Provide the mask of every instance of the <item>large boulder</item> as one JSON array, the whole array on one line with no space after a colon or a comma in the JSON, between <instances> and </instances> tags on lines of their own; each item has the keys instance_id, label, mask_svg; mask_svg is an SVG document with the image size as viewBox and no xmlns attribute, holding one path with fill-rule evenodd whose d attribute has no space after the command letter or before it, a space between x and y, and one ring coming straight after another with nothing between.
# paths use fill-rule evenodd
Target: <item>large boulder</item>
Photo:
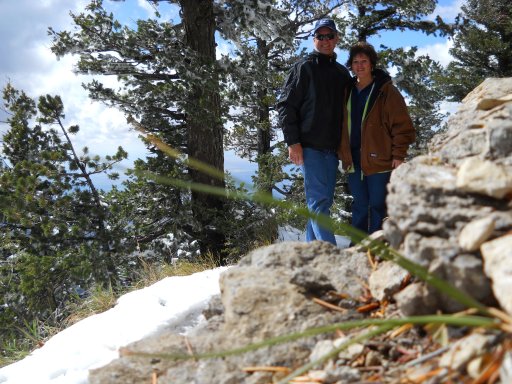
<instances>
[{"instance_id":1,"label":"large boulder","mask_svg":"<svg viewBox=\"0 0 512 384\"><path fill-rule=\"evenodd\" d=\"M404 256L426 267L429 271L446 280L484 303L493 304L495 298L511 312L510 291L502 288L511 286L512 272L507 265L512 265L512 248L500 247L501 257L493 256L493 266L499 262L497 269L487 266L486 253L481 249L491 249L487 242L498 242L512 227L512 79L487 79L464 99L458 111L448 122L448 131L436 136L430 146L429 154L415 158L392 173L387 202L389 218L384 225L384 235ZM423 283L415 283L398 294L396 298L404 314L434 313L438 310L452 312L464 309L461 305L431 289Z\"/></svg>"},{"instance_id":2,"label":"large boulder","mask_svg":"<svg viewBox=\"0 0 512 384\"><path fill-rule=\"evenodd\" d=\"M105 367L91 371L89 380L91 384L110 384L147 383L154 374L158 376L159 382L215 384L269 383L273 374L264 372L250 373L244 371L243 367L260 366L297 366L307 362L318 338L304 338L294 342L264 348L248 353L220 358L180 361L176 362L159 354L176 354L187 355L192 351L199 354L238 348L271 337L303 331L307 329L361 317L356 311L330 311L313 300L324 299L333 291L348 298L356 298L366 293L365 282L372 270L365 253L360 253L355 250L342 250L324 242L303 243L295 242L286 242L258 249L249 254L236 266L230 268L221 275L220 284L221 294L211 302L206 314L208 320L185 335L164 329L153 336L127 346L120 351L120 357ZM150 357L141 356L149 352Z\"/></svg>"}]
</instances>

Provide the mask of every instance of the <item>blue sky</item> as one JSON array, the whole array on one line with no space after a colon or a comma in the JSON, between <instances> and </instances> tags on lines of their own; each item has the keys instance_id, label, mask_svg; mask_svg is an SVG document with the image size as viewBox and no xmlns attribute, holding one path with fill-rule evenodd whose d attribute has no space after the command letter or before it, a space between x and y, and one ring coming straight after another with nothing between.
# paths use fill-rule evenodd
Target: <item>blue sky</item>
<instances>
[{"instance_id":1,"label":"blue sky","mask_svg":"<svg viewBox=\"0 0 512 384\"><path fill-rule=\"evenodd\" d=\"M37 97L43 94L58 94L62 97L65 107L67 125L79 124L81 130L73 139L78 149L88 145L91 153L103 156L114 153L119 144L131 155L117 170L121 174L137 158L145 157L145 148L127 123L124 116L116 110L107 108L99 103L90 101L80 84L91 80L91 76L75 75L72 71L76 58L67 56L58 61L50 51L51 40L46 31L50 26L58 31L71 29L70 10L76 13L84 10L89 0L15 0L0 0L0 12L2 19L0 26L0 84L2 88L10 81L16 88L24 90L30 96ZM377 47L382 43L392 47L401 45L410 46L415 45L419 47L419 53L427 53L434 59L445 65L449 62L450 57L448 51L452 43L447 39L411 32L387 32L371 42ZM139 18L145 18L154 14L154 6L145 0L129 0L118 2L104 0L104 5L115 13L116 18L129 22L134 22ZM244 181L250 181L250 176L255 169L254 165L237 158L231 153L226 153L226 169ZM462 0L441 0L434 14L440 14L445 20L452 20L459 11ZM177 19L177 6L164 3L158 9L164 19ZM101 188L108 188L108 180L99 180ZM0 133L5 132L6 126L0 123ZM219 49L224 51L229 48L219 43ZM5 116L0 110L0 121L5 121ZM107 83L113 84L116 79L106 79ZM340 51L340 62L344 61L343 55Z\"/></svg>"}]
</instances>

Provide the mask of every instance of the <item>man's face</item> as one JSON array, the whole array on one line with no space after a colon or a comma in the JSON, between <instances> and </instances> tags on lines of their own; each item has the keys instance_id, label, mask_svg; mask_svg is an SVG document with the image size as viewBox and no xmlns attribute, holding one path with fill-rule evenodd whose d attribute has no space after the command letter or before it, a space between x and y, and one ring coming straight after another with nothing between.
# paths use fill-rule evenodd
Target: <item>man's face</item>
<instances>
[{"instance_id":1,"label":"man's face","mask_svg":"<svg viewBox=\"0 0 512 384\"><path fill-rule=\"evenodd\" d=\"M316 50L321 53L327 55L332 55L339 39L337 33L327 27L322 27L317 30L314 36L313 42Z\"/></svg>"}]
</instances>

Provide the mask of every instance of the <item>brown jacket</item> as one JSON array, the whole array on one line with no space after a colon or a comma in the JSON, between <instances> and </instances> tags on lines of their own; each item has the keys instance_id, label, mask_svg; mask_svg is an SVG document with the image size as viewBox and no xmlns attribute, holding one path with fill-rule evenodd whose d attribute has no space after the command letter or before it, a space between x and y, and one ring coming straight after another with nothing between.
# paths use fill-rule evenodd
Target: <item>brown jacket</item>
<instances>
[{"instance_id":1,"label":"brown jacket","mask_svg":"<svg viewBox=\"0 0 512 384\"><path fill-rule=\"evenodd\" d=\"M388 76L388 81L384 82L380 88L374 92L375 96L371 97L366 118L362 121L361 150L361 167L364 174L368 175L384 171L392 170L392 159L403 160L406 156L409 145L415 141L415 130L408 112L404 99L398 89L393 84ZM348 87L344 105L344 121L342 129L342 138L338 153L345 171L353 165L350 144L350 134L348 124L348 117L347 102L350 89ZM379 85L378 80L375 85Z\"/></svg>"}]
</instances>

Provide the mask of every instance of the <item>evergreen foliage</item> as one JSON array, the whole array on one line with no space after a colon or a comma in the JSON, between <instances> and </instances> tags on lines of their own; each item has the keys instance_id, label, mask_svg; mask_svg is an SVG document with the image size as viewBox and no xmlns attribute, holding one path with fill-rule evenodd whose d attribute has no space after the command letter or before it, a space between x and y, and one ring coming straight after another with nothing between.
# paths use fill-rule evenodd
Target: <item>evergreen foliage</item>
<instances>
[{"instance_id":1,"label":"evergreen foliage","mask_svg":"<svg viewBox=\"0 0 512 384\"><path fill-rule=\"evenodd\" d=\"M460 101L487 77L507 77L512 76L512 10L509 0L467 0L461 7L462 13L458 15L454 27L453 46L450 50L450 54L456 59L447 66L446 76L442 79L441 83L445 88L445 93L453 101Z\"/></svg>"},{"instance_id":2,"label":"evergreen foliage","mask_svg":"<svg viewBox=\"0 0 512 384\"><path fill-rule=\"evenodd\" d=\"M4 302L0 314L0 323L9 325L3 329L12 329L12 325L19 325L37 319L60 318L62 305L79 291L94 284L105 286L115 286L119 284L117 252L119 246L118 235L108 225L109 213L101 191L97 190L91 178L94 174L104 173L115 179L119 176L112 172L112 166L128 156L120 146L115 154L102 161L98 156L90 156L86 147L80 155L73 146L70 136L78 132L79 126L64 127L64 106L59 96L41 96L37 104L23 92L16 90L9 84L4 89L3 96L8 117L9 129L3 138L1 155L0 182L2 194L0 237L0 289Z\"/></svg>"},{"instance_id":3,"label":"evergreen foliage","mask_svg":"<svg viewBox=\"0 0 512 384\"><path fill-rule=\"evenodd\" d=\"M68 54L78 54L80 59L76 68L77 72L116 76L120 88L108 87L96 80L86 85L91 98L119 108L128 116L139 121L146 131L157 136L163 141L192 157L211 165L222 171L224 159L222 137L223 130L218 92L218 71L215 60L215 49L213 37L213 9L209 1L180 1L183 23L176 25L155 20L138 20L134 29L122 25L104 9L102 0L94 0L86 8L87 12L72 16L76 28L75 32L49 30L54 40L52 51L59 57ZM170 203L175 202L178 209L181 201L190 201L194 218L200 230L190 235L200 240L202 252L211 251L218 253L224 243L222 230L212 224L216 215L222 215L223 202L216 198L199 194L173 190L161 190L160 194L169 193ZM224 187L224 180L219 180L189 169L183 168L180 164L157 151L153 144L148 142L148 149L151 154L145 163L140 162L135 166L173 178L178 174L190 178L196 182ZM155 224L168 222L167 232L171 231L173 221L163 217L154 221ZM163 229L148 227L146 237ZM142 194L151 199L152 185ZM205 213L214 211L213 217ZM177 210L172 208L166 215ZM144 184L139 184L139 188L145 188Z\"/></svg>"}]
</instances>

